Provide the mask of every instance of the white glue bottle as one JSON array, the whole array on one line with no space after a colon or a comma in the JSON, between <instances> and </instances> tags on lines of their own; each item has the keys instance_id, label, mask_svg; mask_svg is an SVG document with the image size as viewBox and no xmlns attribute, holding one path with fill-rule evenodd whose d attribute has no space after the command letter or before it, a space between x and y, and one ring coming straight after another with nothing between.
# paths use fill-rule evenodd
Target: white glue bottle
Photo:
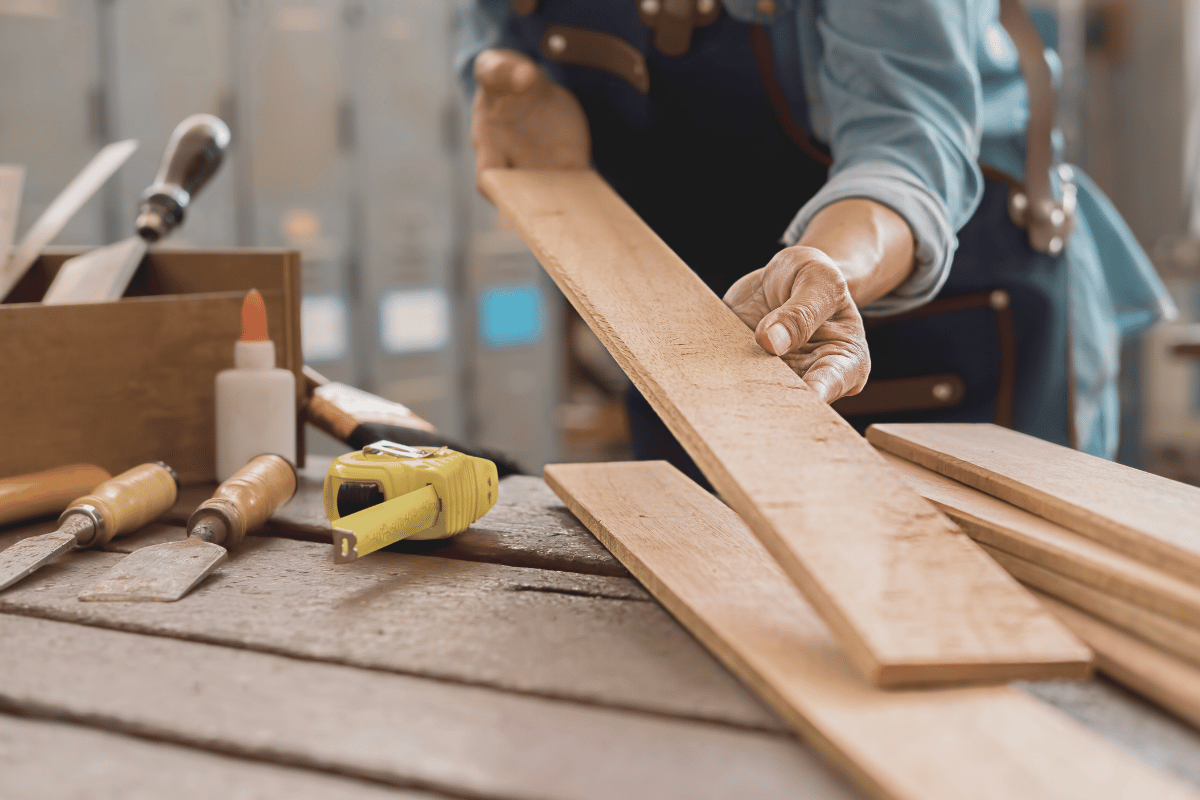
<instances>
[{"instance_id":1,"label":"white glue bottle","mask_svg":"<svg viewBox=\"0 0 1200 800\"><path fill-rule=\"evenodd\" d=\"M294 464L296 460L296 389L294 373L275 366L275 346L268 336L266 308L262 296L255 288L247 292L242 311L242 336L235 344L234 357L235 367L218 373L216 377L216 480L223 482L256 456L266 453L282 456Z\"/></svg>"}]
</instances>

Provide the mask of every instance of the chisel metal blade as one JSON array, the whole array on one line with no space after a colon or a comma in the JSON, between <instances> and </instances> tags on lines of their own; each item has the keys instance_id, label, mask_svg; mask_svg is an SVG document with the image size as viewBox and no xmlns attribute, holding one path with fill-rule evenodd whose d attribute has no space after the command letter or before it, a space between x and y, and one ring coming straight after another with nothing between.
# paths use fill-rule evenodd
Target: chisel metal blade
<instances>
[{"instance_id":1,"label":"chisel metal blade","mask_svg":"<svg viewBox=\"0 0 1200 800\"><path fill-rule=\"evenodd\" d=\"M76 547L78 540L74 534L58 532L35 536L16 543L0 552L0 590L4 589L32 573L37 569Z\"/></svg>"},{"instance_id":2,"label":"chisel metal blade","mask_svg":"<svg viewBox=\"0 0 1200 800\"><path fill-rule=\"evenodd\" d=\"M43 303L49 305L77 303L108 302L120 299L146 252L148 243L138 235L110 245L95 249L70 259L63 263L43 299Z\"/></svg>"},{"instance_id":3,"label":"chisel metal blade","mask_svg":"<svg viewBox=\"0 0 1200 800\"><path fill-rule=\"evenodd\" d=\"M78 595L78 600L93 602L173 602L179 600L227 559L229 553L224 547L204 541L196 537L190 537L184 540L149 546L135 551L113 567L105 577Z\"/></svg>"}]
</instances>

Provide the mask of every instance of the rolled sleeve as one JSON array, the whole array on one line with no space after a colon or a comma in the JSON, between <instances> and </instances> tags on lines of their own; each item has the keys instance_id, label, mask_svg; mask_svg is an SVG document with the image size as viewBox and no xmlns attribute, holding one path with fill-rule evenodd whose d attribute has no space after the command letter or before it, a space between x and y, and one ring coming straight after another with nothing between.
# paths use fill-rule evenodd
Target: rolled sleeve
<instances>
[{"instance_id":1,"label":"rolled sleeve","mask_svg":"<svg viewBox=\"0 0 1200 800\"><path fill-rule=\"evenodd\" d=\"M983 181L977 164L983 109L981 81L975 58L982 5L975 0L846 0L824 4L817 20L821 49L818 85L828 117L828 142L835 158L827 185L800 210L783 237L788 245L798 240L814 215L829 204L848 198L867 198L893 209L909 224L916 246L916 265L912 274L892 292L861 310L876 315L904 312L931 300L946 282L956 245L955 232L967 223L982 197Z\"/></svg>"},{"instance_id":2,"label":"rolled sleeve","mask_svg":"<svg viewBox=\"0 0 1200 800\"><path fill-rule=\"evenodd\" d=\"M784 243L790 245L798 241L812 218L828 205L851 198L866 198L887 206L906 220L913 234L915 245L915 268L907 279L889 294L860 309L864 315L883 315L900 313L922 305L935 297L947 280L956 245L955 233L944 203L931 190L908 171L886 162L875 162L854 165L834 175L824 186L798 213L784 234Z\"/></svg>"},{"instance_id":3,"label":"rolled sleeve","mask_svg":"<svg viewBox=\"0 0 1200 800\"><path fill-rule=\"evenodd\" d=\"M499 48L520 49L508 30L509 22L513 14L510 0L459 0L458 5L460 23L458 27L458 48L453 62L466 98L472 98L475 92L474 63L476 57L485 50Z\"/></svg>"}]
</instances>

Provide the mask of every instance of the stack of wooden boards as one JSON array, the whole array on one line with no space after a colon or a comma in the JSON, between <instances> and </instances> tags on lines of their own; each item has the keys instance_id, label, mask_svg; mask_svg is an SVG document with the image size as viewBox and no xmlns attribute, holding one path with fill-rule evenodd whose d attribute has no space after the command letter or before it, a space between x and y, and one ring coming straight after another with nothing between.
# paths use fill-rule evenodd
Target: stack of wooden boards
<instances>
[{"instance_id":1,"label":"stack of wooden boards","mask_svg":"<svg viewBox=\"0 0 1200 800\"><path fill-rule=\"evenodd\" d=\"M875 425L867 436L910 485L950 517L1016 578L1039 592L1047 605L1095 651L1099 669L1200 727L1200 488L1179 483L991 425L945 424Z\"/></svg>"},{"instance_id":2,"label":"stack of wooden boards","mask_svg":"<svg viewBox=\"0 0 1200 800\"><path fill-rule=\"evenodd\" d=\"M574 512L683 624L864 790L883 798L1067 798L1192 796L1028 696L1007 687L906 688L1087 674L1091 654L1029 593L913 490L785 365L756 346L750 331L606 185L592 172L508 171L485 172L480 183L515 225L538 259L728 503L732 511L663 463L547 467L547 479Z\"/></svg>"}]
</instances>

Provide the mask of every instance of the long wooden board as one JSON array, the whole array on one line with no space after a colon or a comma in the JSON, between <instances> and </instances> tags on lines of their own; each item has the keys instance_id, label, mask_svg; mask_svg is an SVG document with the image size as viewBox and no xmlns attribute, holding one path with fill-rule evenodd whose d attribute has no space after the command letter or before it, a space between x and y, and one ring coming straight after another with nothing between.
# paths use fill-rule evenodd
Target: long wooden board
<instances>
[{"instance_id":1,"label":"long wooden board","mask_svg":"<svg viewBox=\"0 0 1200 800\"><path fill-rule=\"evenodd\" d=\"M497 170L484 173L481 184L514 223L541 263L722 495L733 506L818 610L862 674L879 686L1003 680L1020 676L1079 674L1087 657L1077 641L956 529L896 477L845 421L818 399L782 361L757 347L751 332L594 172Z\"/></svg>"},{"instance_id":2,"label":"long wooden board","mask_svg":"<svg viewBox=\"0 0 1200 800\"><path fill-rule=\"evenodd\" d=\"M22 645L0 647L0 703L11 710L87 723L135 735L243 757L367 778L399 787L425 789L458 798L504 798L514 800L609 800L613 798L718 800L725 798L852 800L853 795L793 738L514 695L478 688L211 645L0 614L0 641Z\"/></svg>"},{"instance_id":3,"label":"long wooden board","mask_svg":"<svg viewBox=\"0 0 1200 800\"><path fill-rule=\"evenodd\" d=\"M1045 604L1095 650L1098 669L1200 729L1200 667L1173 657L1145 642L1052 597L1039 595Z\"/></svg>"},{"instance_id":4,"label":"long wooden board","mask_svg":"<svg viewBox=\"0 0 1200 800\"><path fill-rule=\"evenodd\" d=\"M632 580L382 552L344 566L332 564L331 546L285 539L250 537L213 576L178 603L82 603L76 597L122 558L118 553L83 551L67 556L0 594L0 611L258 650L535 695L775 732L787 729ZM138 536L114 541L135 545L149 544ZM146 538L161 541L167 533L159 529Z\"/></svg>"},{"instance_id":5,"label":"long wooden board","mask_svg":"<svg viewBox=\"0 0 1200 800\"><path fill-rule=\"evenodd\" d=\"M1196 625L1200 617L1200 587L1153 567L1024 510L894 455L884 454L885 459L918 492L951 518L961 529L977 541L1076 580L1107 595L1121 599L1185 624Z\"/></svg>"},{"instance_id":6,"label":"long wooden board","mask_svg":"<svg viewBox=\"0 0 1200 800\"><path fill-rule=\"evenodd\" d=\"M817 616L737 515L664 462L548 465L545 478L575 513L693 634L732 668L849 778L875 797L897 800L1085 799L1159 797L1185 791L1051 708L1008 686L914 691L883 691L862 683Z\"/></svg>"},{"instance_id":7,"label":"long wooden board","mask_svg":"<svg viewBox=\"0 0 1200 800\"><path fill-rule=\"evenodd\" d=\"M253 798L257 800L444 800L444 796L368 784L363 781L221 755L197 749L149 741L80 726L0 715L0 796L12 800L63 800L69 798L108 800L167 798L174 800L212 800L216 798Z\"/></svg>"},{"instance_id":8,"label":"long wooden board","mask_svg":"<svg viewBox=\"0 0 1200 800\"><path fill-rule=\"evenodd\" d=\"M5 264L12 248L21 205L22 190L24 183L24 168L18 165L0 164L0 265Z\"/></svg>"},{"instance_id":9,"label":"long wooden board","mask_svg":"<svg viewBox=\"0 0 1200 800\"><path fill-rule=\"evenodd\" d=\"M1195 620L1185 624L1155 613L1060 574L998 550L987 548L992 557L1015 577L1028 586L1084 609L1091 614L1141 637L1178 656L1200 665L1200 628Z\"/></svg>"},{"instance_id":10,"label":"long wooden board","mask_svg":"<svg viewBox=\"0 0 1200 800\"><path fill-rule=\"evenodd\" d=\"M999 498L1194 583L1200 583L1200 488L1163 478L994 425L992 424L880 424L868 429L867 438L875 446Z\"/></svg>"}]
</instances>

